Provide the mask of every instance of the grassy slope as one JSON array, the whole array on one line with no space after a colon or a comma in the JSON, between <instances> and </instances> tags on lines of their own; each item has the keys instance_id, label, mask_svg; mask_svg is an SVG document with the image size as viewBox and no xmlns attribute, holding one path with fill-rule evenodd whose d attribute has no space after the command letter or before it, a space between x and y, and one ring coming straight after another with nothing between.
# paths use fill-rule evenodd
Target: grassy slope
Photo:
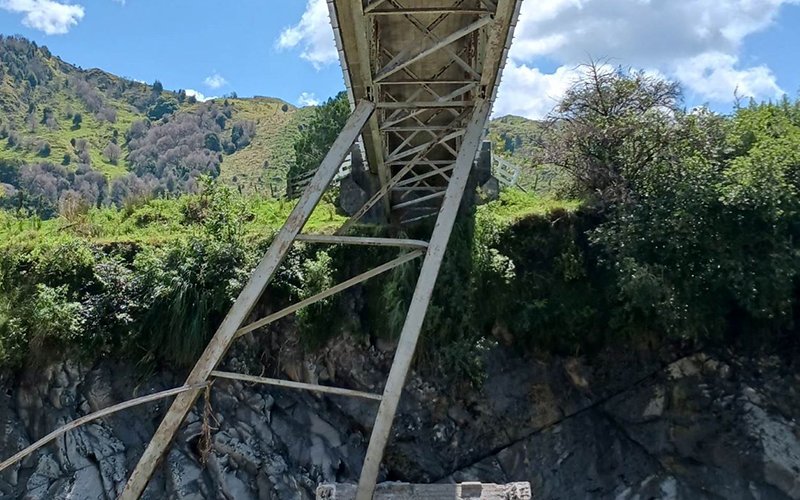
<instances>
[{"instance_id":1,"label":"grassy slope","mask_svg":"<svg viewBox=\"0 0 800 500\"><path fill-rule=\"evenodd\" d=\"M198 194L175 199L153 199L137 207L92 209L87 213L68 218L62 217L44 221L34 217L19 218L8 212L0 211L0 247L28 242L44 242L63 237L67 238L78 237L97 245L122 244L154 245L178 238L189 236L197 229L196 222L186 219L187 207L198 198ZM516 191L503 192L501 199L478 208L480 217L490 217L500 224L509 224L533 216L542 216L557 210L575 211L579 206L579 202L554 200ZM246 233L255 236L262 236L279 229L288 217L294 205L295 201L269 200L253 196L240 197L250 215L245 226ZM314 233L331 233L346 221L330 203L321 203L312 215L304 231Z\"/></svg>"},{"instance_id":2,"label":"grassy slope","mask_svg":"<svg viewBox=\"0 0 800 500\"><path fill-rule=\"evenodd\" d=\"M532 158L536 152L543 126L542 122L531 120L517 116L509 115L492 120L489 127L489 138L493 143L493 151L514 162L522 167L531 165Z\"/></svg>"},{"instance_id":3,"label":"grassy slope","mask_svg":"<svg viewBox=\"0 0 800 500\"><path fill-rule=\"evenodd\" d=\"M189 220L186 215L186 206L197 198L196 194L176 199L153 199L137 207L92 209L86 214L80 214L69 218L61 217L43 221L35 217L18 218L9 212L0 211L0 247L28 242L45 242L60 238L80 238L97 245L122 244L155 245L179 238L190 236L198 229L197 222ZM250 216L245 225L245 232L250 235L262 237L280 228L288 217L295 203L291 201L247 197L243 199ZM312 215L306 227L307 232L328 233L342 225L346 219L336 213L335 207L323 202Z\"/></svg>"},{"instance_id":4,"label":"grassy slope","mask_svg":"<svg viewBox=\"0 0 800 500\"><path fill-rule=\"evenodd\" d=\"M68 77L81 71L55 58L43 59L54 72L53 82L48 87L38 86L34 91L36 108L35 116L37 120L34 128L26 123L27 109L23 107L22 88L7 74L0 86L0 103L5 111L3 122L9 124L21 137L24 143L31 143L38 140L46 141L51 146L51 155L42 158L32 147L9 147L7 141L0 141L0 159L15 160L31 163L46 161L60 165L65 154L71 154L73 164L78 162L70 140L86 139L89 144L93 168L105 173L111 178L124 174L128 168L124 157L115 165L104 159L102 152L112 139L115 129L120 135L120 144L132 122L144 118L143 114L122 99L113 99L104 95L104 103L116 111L117 117L115 124L97 119L67 86ZM52 130L39 122L46 107L52 109L58 125ZM122 81L117 77L98 70L83 73L92 77ZM79 128L74 128L69 113L81 113L82 123ZM143 85L135 85L131 91L147 92L148 88Z\"/></svg>"},{"instance_id":5,"label":"grassy slope","mask_svg":"<svg viewBox=\"0 0 800 500\"><path fill-rule=\"evenodd\" d=\"M548 165L541 165L536 161L541 145L541 137L545 124L540 121L529 120L523 117L509 115L495 119L490 122L488 138L493 142L493 152L519 167L522 173L520 180L521 184L528 190L545 195L550 195L559 190L566 181L566 174L556 167Z\"/></svg>"},{"instance_id":6,"label":"grassy slope","mask_svg":"<svg viewBox=\"0 0 800 500\"><path fill-rule=\"evenodd\" d=\"M248 99L230 99L234 107L234 120L246 120L255 121L257 128L256 135L251 145L224 158L220 178L224 182L241 187L243 192L250 193L270 194L270 186L274 186L280 191L284 190L286 173L294 159L293 141L299 132L299 126L306 122L313 108L296 108L279 99L260 97ZM283 111L283 106L287 106L287 111Z\"/></svg>"}]
</instances>

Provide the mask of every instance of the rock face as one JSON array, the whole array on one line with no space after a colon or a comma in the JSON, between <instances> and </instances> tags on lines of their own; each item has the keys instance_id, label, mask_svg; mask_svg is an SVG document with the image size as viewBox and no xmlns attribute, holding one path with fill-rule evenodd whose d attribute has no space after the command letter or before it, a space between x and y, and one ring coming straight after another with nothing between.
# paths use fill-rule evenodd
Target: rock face
<instances>
[{"instance_id":1,"label":"rock face","mask_svg":"<svg viewBox=\"0 0 800 500\"><path fill-rule=\"evenodd\" d=\"M500 483L531 481L534 498L800 499L800 374L773 358L750 359L730 354L695 353L687 356L636 352L594 359L591 363L578 359L534 360L497 349L486 355L487 378L483 388L447 387L414 374L410 378L385 461L383 479L414 482L478 481ZM200 399L146 493L145 498L310 499L318 483L357 481L376 404L219 380L213 385L209 407ZM165 401L121 413L75 430L0 474L0 498L52 499L115 499L170 402ZM7 457L70 420L132 397L182 385L183 374L164 372L142 380L134 367L106 361L90 366L64 360L5 381L0 396L0 457ZM278 365L286 378L327 383L379 392L392 353L341 337L313 356L286 355ZM227 368L243 370L247 363L237 361L235 352Z\"/></svg>"}]
</instances>

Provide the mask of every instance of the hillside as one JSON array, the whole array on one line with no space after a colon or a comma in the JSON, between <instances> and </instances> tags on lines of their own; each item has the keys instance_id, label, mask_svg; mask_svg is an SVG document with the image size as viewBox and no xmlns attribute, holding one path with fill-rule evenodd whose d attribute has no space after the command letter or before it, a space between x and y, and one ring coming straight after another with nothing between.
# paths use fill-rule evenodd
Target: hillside
<instances>
[{"instance_id":1,"label":"hillside","mask_svg":"<svg viewBox=\"0 0 800 500\"><path fill-rule=\"evenodd\" d=\"M97 69L85 70L70 64L51 54L48 49L18 37L0 37L0 161L0 191L8 203L9 194L23 193L27 205L51 213L69 190L77 192L94 204L105 202L102 195L92 194L110 190L113 199L116 180L119 196L142 192L178 193L192 190L198 174L217 176L245 191L254 191L271 183L281 186L294 155L293 141L312 108L299 109L279 99L262 97L246 99L223 98L208 102L198 102L184 92L165 90L158 81L150 85L125 79Z\"/></svg>"},{"instance_id":2,"label":"hillside","mask_svg":"<svg viewBox=\"0 0 800 500\"><path fill-rule=\"evenodd\" d=\"M489 131L489 138L493 144L493 151L522 166L530 166L542 143L542 132L545 126L543 122L512 115L508 115L491 120Z\"/></svg>"},{"instance_id":3,"label":"hillside","mask_svg":"<svg viewBox=\"0 0 800 500\"><path fill-rule=\"evenodd\" d=\"M45 48L19 37L0 37L0 147L0 198L7 207L21 204L46 216L55 212L67 192L73 191L94 204L121 202L122 198L146 193L173 194L194 190L198 174L208 174L245 192L273 196L283 193L287 171L295 160L294 143L304 124L310 121L314 108L297 108L275 97L223 98L201 103L182 91L168 91L157 81L147 85L95 69L86 70L63 61ZM540 141L541 123L509 115L492 121L489 128L496 152L523 168L523 181L529 187L537 184L539 175L532 162Z\"/></svg>"}]
</instances>

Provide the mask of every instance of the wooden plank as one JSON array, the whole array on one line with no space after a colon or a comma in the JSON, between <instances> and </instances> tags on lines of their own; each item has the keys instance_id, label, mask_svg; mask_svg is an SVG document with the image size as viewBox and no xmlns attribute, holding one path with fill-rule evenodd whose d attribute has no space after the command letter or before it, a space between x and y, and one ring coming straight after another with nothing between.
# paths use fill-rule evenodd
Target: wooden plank
<instances>
[{"instance_id":1,"label":"wooden plank","mask_svg":"<svg viewBox=\"0 0 800 500\"><path fill-rule=\"evenodd\" d=\"M222 379L235 380L266 385L271 385L286 388L304 390L323 393L381 401L382 395L348 389L289 381L277 379L253 376L235 373L218 371L212 371L211 376Z\"/></svg>"},{"instance_id":2,"label":"wooden plank","mask_svg":"<svg viewBox=\"0 0 800 500\"><path fill-rule=\"evenodd\" d=\"M383 395L383 399L379 408L359 482L356 500L371 500L376 484L382 458L405 382L414 354L422 326L467 183L474 159L480 145L484 127L491 109L491 102L487 99L475 110L467 128L452 177L447 189L420 274L401 334L398 346Z\"/></svg>"},{"instance_id":3,"label":"wooden plank","mask_svg":"<svg viewBox=\"0 0 800 500\"><path fill-rule=\"evenodd\" d=\"M69 423L50 433L6 460L0 463L0 472L23 459L44 446L66 433L79 427L91 422L110 415L119 412L138 406L163 399L190 391L200 391L206 387L207 383L190 386L184 386L129 400L81 417Z\"/></svg>"},{"instance_id":4,"label":"wooden plank","mask_svg":"<svg viewBox=\"0 0 800 500\"><path fill-rule=\"evenodd\" d=\"M376 488L373 500L505 500L530 500L532 497L530 484L526 482L511 483L506 485L474 483L450 484L436 484L428 485L397 483L383 483ZM316 491L316 500L354 500L356 496L356 485L350 484L325 484L319 486Z\"/></svg>"},{"instance_id":5,"label":"wooden plank","mask_svg":"<svg viewBox=\"0 0 800 500\"><path fill-rule=\"evenodd\" d=\"M374 112L374 103L361 100L323 161L312 181L301 197L291 214L260 262L189 376L186 385L193 385L205 382L227 351L239 328L258 301L301 230L316 207L363 128ZM124 500L137 500L145 489L155 469L167 451L180 426L197 399L198 391L181 393L175 400L149 444L127 483L120 498Z\"/></svg>"}]
</instances>

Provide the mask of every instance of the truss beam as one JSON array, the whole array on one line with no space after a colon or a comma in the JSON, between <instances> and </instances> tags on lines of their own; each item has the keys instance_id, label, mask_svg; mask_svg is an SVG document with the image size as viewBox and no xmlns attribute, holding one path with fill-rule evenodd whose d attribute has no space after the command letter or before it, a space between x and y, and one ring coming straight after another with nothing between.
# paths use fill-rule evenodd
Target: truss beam
<instances>
[{"instance_id":1,"label":"truss beam","mask_svg":"<svg viewBox=\"0 0 800 500\"><path fill-rule=\"evenodd\" d=\"M477 107L470 122L456 163L454 172L446 192L421 270L420 275L401 334L398 346L379 408L359 482L357 500L371 500L375 489L381 462L405 381L412 361L422 326L450 237L476 153L480 144L482 133L491 108L491 101L487 100Z\"/></svg>"},{"instance_id":2,"label":"truss beam","mask_svg":"<svg viewBox=\"0 0 800 500\"><path fill-rule=\"evenodd\" d=\"M230 346L240 327L258 301L297 236L321 199L324 192L333 179L364 126L372 115L375 107L372 102L361 100L325 158L294 209L230 310L188 378L186 385L191 386L206 382ZM177 396L149 444L127 483L120 498L124 500L137 500L144 491L155 469L167 451L179 428L198 397L200 391L190 391Z\"/></svg>"},{"instance_id":3,"label":"truss beam","mask_svg":"<svg viewBox=\"0 0 800 500\"><path fill-rule=\"evenodd\" d=\"M388 64L380 71L375 75L374 82L381 82L393 74L441 49L474 32L492 22L492 16L482 16L476 21L450 34L436 42L429 42L409 55L402 54Z\"/></svg>"},{"instance_id":4,"label":"truss beam","mask_svg":"<svg viewBox=\"0 0 800 500\"><path fill-rule=\"evenodd\" d=\"M421 250L415 250L400 257L341 283L320 293L310 297L239 329L235 333L234 338L238 338L248 333L256 330L287 316L301 309L361 283L376 276L417 258L425 253Z\"/></svg>"},{"instance_id":5,"label":"truss beam","mask_svg":"<svg viewBox=\"0 0 800 500\"><path fill-rule=\"evenodd\" d=\"M301 242L323 244L338 245L342 244L347 245L374 246L408 248L420 250L426 250L428 245L425 241L409 239L383 238L362 237L314 235L299 235L296 240Z\"/></svg>"},{"instance_id":6,"label":"truss beam","mask_svg":"<svg viewBox=\"0 0 800 500\"><path fill-rule=\"evenodd\" d=\"M382 9L374 9L364 12L367 14L373 16L400 15L423 15L438 14L461 15L490 15L494 12L484 9L450 8L440 7L427 7L425 8Z\"/></svg>"},{"instance_id":7,"label":"truss beam","mask_svg":"<svg viewBox=\"0 0 800 500\"><path fill-rule=\"evenodd\" d=\"M188 392L196 392L208 387L207 383L190 386L184 386L159 392L123 402L78 418L45 436L0 464L0 472L1 472L16 463L70 431L96 420L137 406L157 401Z\"/></svg>"},{"instance_id":8,"label":"truss beam","mask_svg":"<svg viewBox=\"0 0 800 500\"><path fill-rule=\"evenodd\" d=\"M276 386L284 388L304 390L314 392L323 393L379 401L382 399L382 395L341 388L289 381L220 371L212 371L211 376L218 379L234 380L253 383Z\"/></svg>"}]
</instances>

